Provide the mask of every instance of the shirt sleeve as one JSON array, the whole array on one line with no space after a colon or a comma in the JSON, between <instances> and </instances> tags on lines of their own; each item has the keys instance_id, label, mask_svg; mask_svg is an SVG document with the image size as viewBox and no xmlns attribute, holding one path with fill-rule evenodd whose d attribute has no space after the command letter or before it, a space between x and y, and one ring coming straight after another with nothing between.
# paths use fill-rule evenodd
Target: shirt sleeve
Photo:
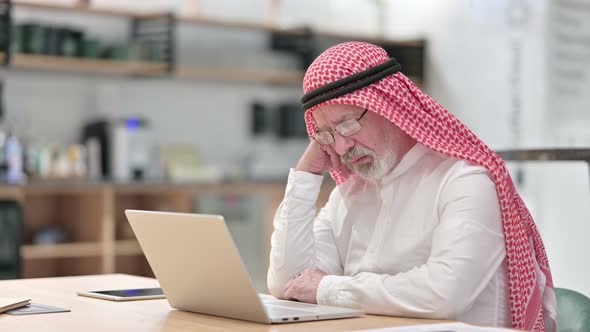
<instances>
[{"instance_id":1,"label":"shirt sleeve","mask_svg":"<svg viewBox=\"0 0 590 332\"><path fill-rule=\"evenodd\" d=\"M283 296L284 286L293 276L307 268L318 268L329 274L341 274L342 270L332 231L329 225L332 214L329 201L316 217L315 207L321 186L323 176L291 169L289 176L284 198L275 215L273 223L274 229L271 239L270 263L267 279L268 288L272 295L279 298Z\"/></svg>"},{"instance_id":2,"label":"shirt sleeve","mask_svg":"<svg viewBox=\"0 0 590 332\"><path fill-rule=\"evenodd\" d=\"M465 174L448 181L441 190L438 203L438 207L440 222L433 234L431 255L425 264L395 275L391 275L363 272L353 276L340 276L332 275L324 277L318 287L317 300L319 304L341 306L360 309L368 313L376 314L432 318L453 318L468 310L470 306L490 281L501 265L505 257L505 245L499 205L495 186L486 171Z\"/></svg>"}]
</instances>

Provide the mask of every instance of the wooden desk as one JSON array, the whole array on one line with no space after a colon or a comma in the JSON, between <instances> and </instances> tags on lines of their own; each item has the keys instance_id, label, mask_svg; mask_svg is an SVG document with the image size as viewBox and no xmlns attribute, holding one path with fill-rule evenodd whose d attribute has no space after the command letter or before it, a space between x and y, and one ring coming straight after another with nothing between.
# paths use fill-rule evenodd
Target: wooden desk
<instances>
[{"instance_id":1,"label":"wooden desk","mask_svg":"<svg viewBox=\"0 0 590 332\"><path fill-rule=\"evenodd\" d=\"M115 302L77 296L75 292L81 290L89 290L146 287L159 287L156 279L118 274L104 275L12 280L0 281L0 297L30 297L32 302L70 309L70 313L63 313L13 316L0 313L0 331L80 331L85 332L100 331L259 331L345 331L432 323L436 321L367 315L359 318L273 325L268 325L185 312L171 308L165 299L123 302Z\"/></svg>"}]
</instances>

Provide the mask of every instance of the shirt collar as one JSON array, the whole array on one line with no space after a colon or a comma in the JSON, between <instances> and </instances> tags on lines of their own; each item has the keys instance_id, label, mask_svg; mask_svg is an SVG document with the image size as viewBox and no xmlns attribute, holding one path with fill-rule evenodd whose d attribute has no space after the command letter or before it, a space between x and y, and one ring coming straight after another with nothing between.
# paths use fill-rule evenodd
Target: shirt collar
<instances>
[{"instance_id":1,"label":"shirt collar","mask_svg":"<svg viewBox=\"0 0 590 332\"><path fill-rule=\"evenodd\" d=\"M407 171L410 167L414 165L429 149L425 146L417 142L402 158L398 165L388 174L382 178L381 182L386 183L391 181L397 178Z\"/></svg>"}]
</instances>

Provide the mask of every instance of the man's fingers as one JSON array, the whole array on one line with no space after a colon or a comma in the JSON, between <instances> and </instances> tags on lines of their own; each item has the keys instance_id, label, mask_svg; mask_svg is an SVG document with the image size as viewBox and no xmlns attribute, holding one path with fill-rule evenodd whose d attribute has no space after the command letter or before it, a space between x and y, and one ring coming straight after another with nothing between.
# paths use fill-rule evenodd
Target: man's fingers
<instances>
[{"instance_id":1,"label":"man's fingers","mask_svg":"<svg viewBox=\"0 0 590 332\"><path fill-rule=\"evenodd\" d=\"M314 140L313 139L312 144L313 144L317 147L321 149L322 151L326 152L326 146L318 143Z\"/></svg>"},{"instance_id":2,"label":"man's fingers","mask_svg":"<svg viewBox=\"0 0 590 332\"><path fill-rule=\"evenodd\" d=\"M297 292L295 287L293 287L293 283L290 283L286 288L283 294L283 297L288 300L293 300L297 301Z\"/></svg>"},{"instance_id":3,"label":"man's fingers","mask_svg":"<svg viewBox=\"0 0 590 332\"><path fill-rule=\"evenodd\" d=\"M326 151L329 155L331 160L332 167L333 169L337 169L340 168L340 164L341 164L339 155L337 154L331 146L328 146Z\"/></svg>"},{"instance_id":4,"label":"man's fingers","mask_svg":"<svg viewBox=\"0 0 590 332\"><path fill-rule=\"evenodd\" d=\"M291 293L293 293L289 290L291 289L287 289L283 294L284 299L291 300L292 298Z\"/></svg>"},{"instance_id":5,"label":"man's fingers","mask_svg":"<svg viewBox=\"0 0 590 332\"><path fill-rule=\"evenodd\" d=\"M338 161L336 157L332 154L330 154L331 163L332 167L332 169L334 169L338 167Z\"/></svg>"},{"instance_id":6,"label":"man's fingers","mask_svg":"<svg viewBox=\"0 0 590 332\"><path fill-rule=\"evenodd\" d=\"M294 281L293 279L290 279L286 284L283 289L283 293L286 297L288 291L289 291Z\"/></svg>"}]
</instances>

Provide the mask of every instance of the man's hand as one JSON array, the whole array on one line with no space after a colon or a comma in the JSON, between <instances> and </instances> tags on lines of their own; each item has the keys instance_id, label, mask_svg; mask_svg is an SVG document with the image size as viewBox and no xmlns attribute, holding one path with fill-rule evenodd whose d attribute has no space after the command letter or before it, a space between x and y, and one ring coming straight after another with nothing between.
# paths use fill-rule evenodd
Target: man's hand
<instances>
[{"instance_id":1,"label":"man's hand","mask_svg":"<svg viewBox=\"0 0 590 332\"><path fill-rule=\"evenodd\" d=\"M340 158L331 145L321 145L314 140L311 141L307 148L301 157L295 169L297 171L303 171L314 174L321 175L326 171L331 169L338 168L341 166Z\"/></svg>"},{"instance_id":2,"label":"man's hand","mask_svg":"<svg viewBox=\"0 0 590 332\"><path fill-rule=\"evenodd\" d=\"M288 300L294 300L307 303L318 304L316 299L318 286L323 277L328 274L318 269L306 269L296 276L287 283L284 293L284 298Z\"/></svg>"}]
</instances>

